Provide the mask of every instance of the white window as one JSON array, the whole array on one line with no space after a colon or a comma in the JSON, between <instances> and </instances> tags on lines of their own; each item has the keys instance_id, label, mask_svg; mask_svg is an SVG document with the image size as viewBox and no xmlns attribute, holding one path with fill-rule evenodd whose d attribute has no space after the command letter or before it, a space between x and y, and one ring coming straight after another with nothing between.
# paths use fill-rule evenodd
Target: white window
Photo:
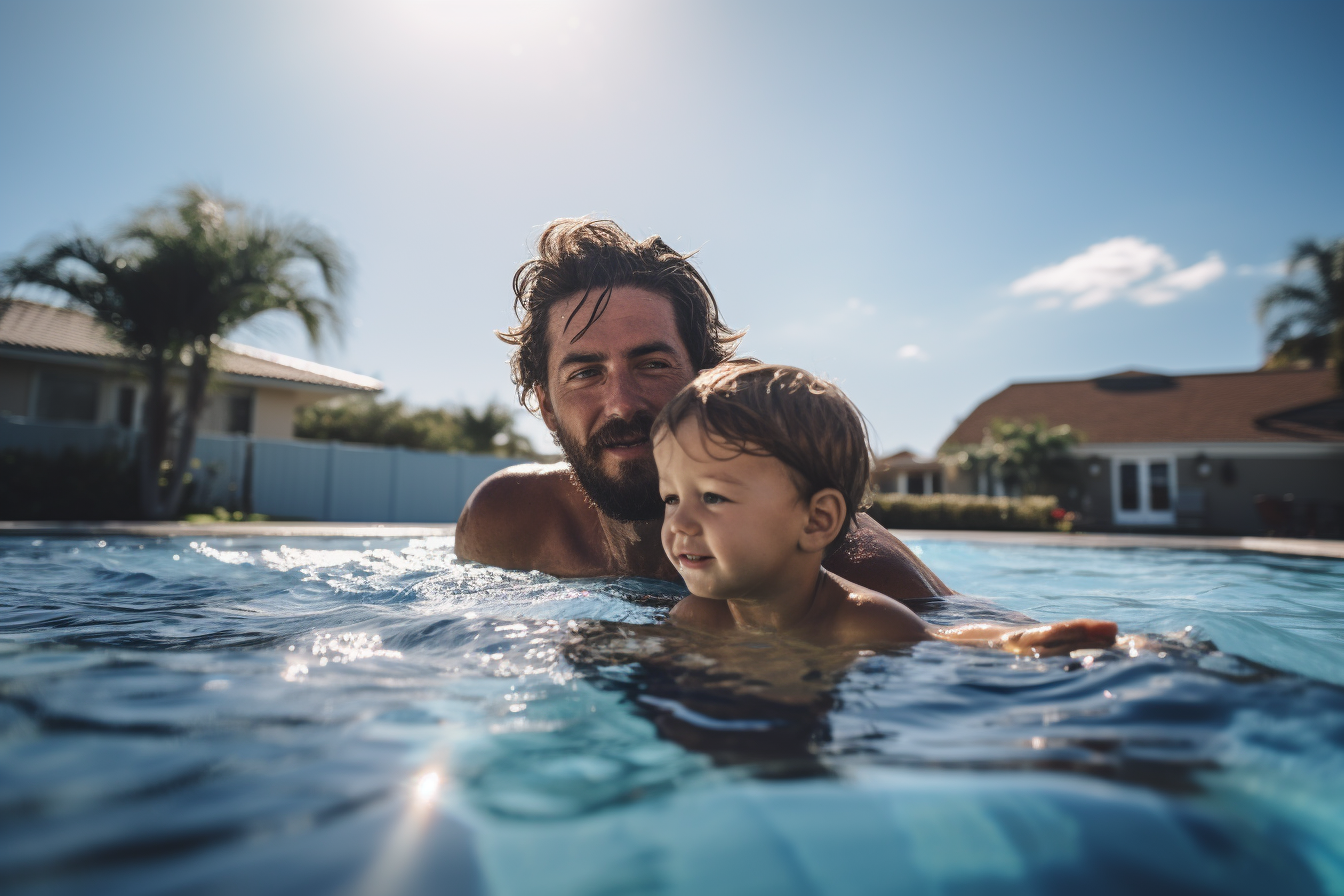
<instances>
[{"instance_id":1,"label":"white window","mask_svg":"<svg viewBox=\"0 0 1344 896\"><path fill-rule=\"evenodd\" d=\"M1120 525L1175 526L1176 466L1175 457L1119 457L1112 460L1112 492L1115 524Z\"/></svg>"}]
</instances>

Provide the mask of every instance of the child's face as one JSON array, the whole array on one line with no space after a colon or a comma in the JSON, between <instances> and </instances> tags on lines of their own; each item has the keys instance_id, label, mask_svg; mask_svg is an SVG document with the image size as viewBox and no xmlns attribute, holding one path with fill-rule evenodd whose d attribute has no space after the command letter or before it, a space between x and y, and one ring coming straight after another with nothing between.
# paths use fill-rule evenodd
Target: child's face
<instances>
[{"instance_id":1,"label":"child's face","mask_svg":"<svg viewBox=\"0 0 1344 896\"><path fill-rule=\"evenodd\" d=\"M712 598L769 598L779 582L795 580L811 559L801 546L809 519L809 502L803 499L787 465L775 458L746 454L712 437L704 439L698 421L686 420L673 432L661 431L653 447L665 509L661 545L694 595Z\"/></svg>"}]
</instances>

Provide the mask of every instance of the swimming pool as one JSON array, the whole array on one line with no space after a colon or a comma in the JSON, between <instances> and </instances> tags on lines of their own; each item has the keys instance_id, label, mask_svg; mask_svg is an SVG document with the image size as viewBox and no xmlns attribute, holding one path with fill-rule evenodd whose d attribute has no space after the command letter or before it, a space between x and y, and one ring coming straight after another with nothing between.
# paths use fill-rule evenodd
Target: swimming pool
<instances>
[{"instance_id":1,"label":"swimming pool","mask_svg":"<svg viewBox=\"0 0 1344 896\"><path fill-rule=\"evenodd\" d=\"M676 599L677 590L652 581L563 581L456 562L449 538L48 539L0 537L0 889L15 893L431 893L565 894L1162 893L1344 893L1344 562L1235 553L988 546L943 541L914 545L949 585L1038 617L1109 616L1127 631L1170 635L1150 651L1032 660L932 643L856 659L847 670L812 660L794 669L766 648L732 668L646 628Z\"/></svg>"}]
</instances>

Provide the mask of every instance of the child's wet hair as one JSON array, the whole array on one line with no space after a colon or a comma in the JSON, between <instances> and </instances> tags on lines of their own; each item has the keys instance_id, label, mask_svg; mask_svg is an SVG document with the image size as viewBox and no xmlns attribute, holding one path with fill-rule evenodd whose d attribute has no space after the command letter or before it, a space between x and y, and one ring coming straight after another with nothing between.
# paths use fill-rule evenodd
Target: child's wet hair
<instances>
[{"instance_id":1,"label":"child's wet hair","mask_svg":"<svg viewBox=\"0 0 1344 896\"><path fill-rule=\"evenodd\" d=\"M703 371L667 403L652 426L651 436L655 441L665 432L672 433L687 419L695 419L703 432L741 452L778 458L796 474L801 496L807 498L828 487L840 491L846 502L845 525L827 550L835 548L849 532L856 514L865 508L871 462L865 419L838 386L798 368L738 359Z\"/></svg>"}]
</instances>

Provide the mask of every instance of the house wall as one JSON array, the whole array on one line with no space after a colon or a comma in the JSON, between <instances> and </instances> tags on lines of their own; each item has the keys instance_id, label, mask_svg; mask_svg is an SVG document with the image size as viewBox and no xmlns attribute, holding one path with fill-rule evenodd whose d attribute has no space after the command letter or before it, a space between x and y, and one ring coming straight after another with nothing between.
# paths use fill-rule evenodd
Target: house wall
<instances>
[{"instance_id":1,"label":"house wall","mask_svg":"<svg viewBox=\"0 0 1344 896\"><path fill-rule=\"evenodd\" d=\"M1064 506L1080 515L1077 524L1079 528L1094 529L1113 529L1113 506L1111 494L1111 461L1107 458L1091 456L1082 459L1079 465L1078 495L1076 499L1064 496ZM1178 473L1178 487L1181 481Z\"/></svg>"},{"instance_id":2,"label":"house wall","mask_svg":"<svg viewBox=\"0 0 1344 896\"><path fill-rule=\"evenodd\" d=\"M253 414L253 434L260 438L271 438L288 439L293 438L295 413L298 408L318 400L324 396L288 390L259 387L256 391Z\"/></svg>"},{"instance_id":3,"label":"house wall","mask_svg":"<svg viewBox=\"0 0 1344 896\"><path fill-rule=\"evenodd\" d=\"M1333 457L1246 457L1192 454L1186 446L1172 445L1167 450L1147 452L1156 457L1164 454L1176 457L1177 520L1174 531L1199 531L1219 534L1262 535L1268 530L1255 504L1257 495L1280 499L1290 494L1295 533L1308 535L1314 517L1314 534L1344 538L1344 454ZM1084 530L1101 531L1115 530L1111 458L1084 454L1080 459L1076 493L1071 488L1059 496L1063 506L1078 513L1077 527ZM945 481L949 493L977 494L975 478L963 471ZM1197 468L1204 461L1211 469L1202 477Z\"/></svg>"},{"instance_id":4,"label":"house wall","mask_svg":"<svg viewBox=\"0 0 1344 896\"><path fill-rule=\"evenodd\" d=\"M0 359L0 414L23 417L28 416L32 382L31 377L32 364L6 359Z\"/></svg>"},{"instance_id":5,"label":"house wall","mask_svg":"<svg viewBox=\"0 0 1344 896\"><path fill-rule=\"evenodd\" d=\"M257 390L245 387L211 384L198 425L198 431L204 433L229 434L230 400L236 397L251 397L255 403L255 394ZM292 431L281 437L292 437ZM253 422L255 425L255 409Z\"/></svg>"},{"instance_id":6,"label":"house wall","mask_svg":"<svg viewBox=\"0 0 1344 896\"><path fill-rule=\"evenodd\" d=\"M133 428L139 428L143 422L143 405L146 395L145 381L133 370L125 367L72 364L50 364L22 359L0 358L0 414L34 420L39 410L35 403L42 376L86 377L98 383L96 417L88 422L103 425L117 424L120 389L131 387L136 389ZM212 382L198 426L198 434L226 434L228 430L229 399L235 396L253 395L251 434L263 438L293 439L295 411L300 408L331 396L329 392ZM178 378L167 385L170 407L180 411L185 401L184 383Z\"/></svg>"},{"instance_id":7,"label":"house wall","mask_svg":"<svg viewBox=\"0 0 1344 896\"><path fill-rule=\"evenodd\" d=\"M1167 453L1176 456L1177 529L1191 529L1222 534L1263 535L1267 528L1255 504L1257 495L1280 499L1292 494L1292 505L1299 529L1305 527L1308 516L1314 514L1318 530L1329 529L1336 538L1344 536L1344 455L1333 457L1267 458L1182 454L1179 445ZM1080 494L1076 508L1080 513L1079 527L1091 530L1114 530L1111 459L1093 456L1083 458ZM1202 476L1198 469L1202 461L1208 464L1209 472ZM1191 508L1202 505L1202 511L1182 510L1182 503Z\"/></svg>"},{"instance_id":8,"label":"house wall","mask_svg":"<svg viewBox=\"0 0 1344 896\"><path fill-rule=\"evenodd\" d=\"M1199 480L1193 470L1194 459L1182 459L1181 467L1189 467L1187 483L1205 490L1205 516L1208 529L1239 534L1261 534L1266 528L1257 511L1254 498L1259 495L1281 498L1291 494L1296 516L1301 517L1308 512L1308 505L1314 504L1318 522L1336 526L1343 521L1336 517L1344 508L1344 458L1267 459L1263 458L1231 458L1232 482L1224 482L1224 460L1212 458L1214 470L1207 480Z\"/></svg>"}]
</instances>

